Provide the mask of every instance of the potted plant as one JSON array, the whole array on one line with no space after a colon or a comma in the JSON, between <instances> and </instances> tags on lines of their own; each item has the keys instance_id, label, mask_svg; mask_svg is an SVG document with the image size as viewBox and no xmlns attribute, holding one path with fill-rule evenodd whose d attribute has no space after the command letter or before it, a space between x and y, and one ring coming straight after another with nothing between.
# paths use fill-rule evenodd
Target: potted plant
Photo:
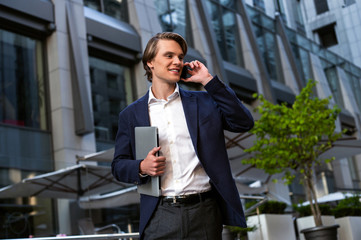
<instances>
[{"instance_id":1,"label":"potted plant","mask_svg":"<svg viewBox=\"0 0 361 240\"><path fill-rule=\"evenodd\" d=\"M317 201L315 186L313 178L313 172L314 166L323 163L319 156L332 147L332 143L341 137L342 133L335 133L335 122L341 110L336 106L330 109L329 104L331 97L322 99L313 96L312 88L316 85L315 81L309 80L306 86L297 97L295 101L290 108L285 104L274 104L268 101L261 95L254 95L259 99L260 104L255 110L259 112L261 116L259 120L255 122L255 127L250 131L257 136L257 140L252 147L244 151L252 153L250 158L243 160L243 163L252 164L270 174L285 173L283 178L288 185L293 181L297 173L301 174L301 182L306 187L307 195L316 227L322 226L321 213ZM327 158L326 163L334 159L328 159Z\"/></svg>"},{"instance_id":2,"label":"potted plant","mask_svg":"<svg viewBox=\"0 0 361 240\"><path fill-rule=\"evenodd\" d=\"M304 229L307 229L315 226L315 222L311 211L310 205L301 206L299 205L295 205L294 204L293 209L296 213L295 215L296 219L295 223L297 227L297 231L299 235L299 240L305 240L305 236L300 232ZM333 216L333 213L330 205L326 204L319 204L319 208L321 213L321 219L324 226L331 226L336 224L335 216Z\"/></svg>"}]
</instances>

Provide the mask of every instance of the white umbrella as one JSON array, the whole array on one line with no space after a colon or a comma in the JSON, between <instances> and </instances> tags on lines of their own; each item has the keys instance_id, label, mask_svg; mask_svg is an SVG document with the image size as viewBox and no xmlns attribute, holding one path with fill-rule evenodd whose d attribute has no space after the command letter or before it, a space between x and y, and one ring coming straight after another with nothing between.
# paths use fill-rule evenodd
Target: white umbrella
<instances>
[{"instance_id":1,"label":"white umbrella","mask_svg":"<svg viewBox=\"0 0 361 240\"><path fill-rule=\"evenodd\" d=\"M114 147L112 148L98 152L82 156L76 156L78 161L88 161L105 162L110 162L113 160L114 152Z\"/></svg>"},{"instance_id":2,"label":"white umbrella","mask_svg":"<svg viewBox=\"0 0 361 240\"><path fill-rule=\"evenodd\" d=\"M85 196L115 191L129 186L129 184L121 183L115 180L111 173L110 167L79 164L76 165L48 173L29 178L24 179L20 182L0 189L0 198L28 197L33 196L56 198L70 198L75 199L81 196Z\"/></svg>"},{"instance_id":3,"label":"white umbrella","mask_svg":"<svg viewBox=\"0 0 361 240\"><path fill-rule=\"evenodd\" d=\"M317 198L317 203L323 203L328 202L339 201L346 198L347 197L351 197L355 195L351 193L334 192L319 198ZM307 201L300 204L303 206L309 205L309 201Z\"/></svg>"},{"instance_id":4,"label":"white umbrella","mask_svg":"<svg viewBox=\"0 0 361 240\"><path fill-rule=\"evenodd\" d=\"M121 190L110 193L104 194L100 194L89 196L79 198L78 203L81 208L85 209L89 209L108 208L124 206L132 204L136 204L140 203L140 196L138 192L137 193L137 188L136 186L132 186Z\"/></svg>"}]
</instances>

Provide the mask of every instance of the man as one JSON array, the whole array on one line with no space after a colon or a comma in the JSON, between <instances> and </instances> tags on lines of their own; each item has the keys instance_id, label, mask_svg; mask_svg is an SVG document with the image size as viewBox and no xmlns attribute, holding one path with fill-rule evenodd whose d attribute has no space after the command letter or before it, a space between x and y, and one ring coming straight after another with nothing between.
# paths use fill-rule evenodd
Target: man
<instances>
[{"instance_id":1,"label":"man","mask_svg":"<svg viewBox=\"0 0 361 240\"><path fill-rule=\"evenodd\" d=\"M117 180L130 183L142 184L148 181L150 176L161 176L162 197L155 197L141 194L139 231L142 239L221 239L222 224L246 227L245 219L235 182L232 176L226 150L223 129L235 132L244 132L250 130L253 126L253 120L251 114L242 104L231 89L224 85L217 77L213 77L200 61L182 62L187 51L187 44L181 36L175 33L160 33L151 38L146 47L143 57L143 63L148 79L152 84L147 94L129 106L120 113L118 131L116 138L115 153L112 165L112 173ZM135 159L135 149L134 130L135 126L157 126L159 134L159 147L152 149L145 159ZM177 83L180 79L182 69L185 65L192 69L187 72L192 76L182 81L202 84L207 91L187 91L180 89Z\"/></svg>"}]
</instances>

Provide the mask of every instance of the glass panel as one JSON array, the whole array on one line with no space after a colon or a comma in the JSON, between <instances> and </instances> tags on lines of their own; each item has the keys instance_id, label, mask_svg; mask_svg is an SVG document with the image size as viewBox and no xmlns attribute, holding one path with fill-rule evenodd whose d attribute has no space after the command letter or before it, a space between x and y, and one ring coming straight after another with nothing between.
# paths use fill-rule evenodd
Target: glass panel
<instances>
[{"instance_id":1,"label":"glass panel","mask_svg":"<svg viewBox=\"0 0 361 240\"><path fill-rule=\"evenodd\" d=\"M24 238L28 238L32 236L55 236L56 232L56 227L53 220L54 219L53 202L51 199L31 197L32 198L3 199L0 200L0 239ZM0 171L0 175L4 174L4 170ZM14 174L10 174L11 177Z\"/></svg>"},{"instance_id":2,"label":"glass panel","mask_svg":"<svg viewBox=\"0 0 361 240\"><path fill-rule=\"evenodd\" d=\"M298 45L303 47L304 48L308 49L306 50L311 50L310 42L309 39L306 38L298 34L297 33L297 37Z\"/></svg>"},{"instance_id":3,"label":"glass panel","mask_svg":"<svg viewBox=\"0 0 361 240\"><path fill-rule=\"evenodd\" d=\"M53 165L51 139L50 133L29 129L0 126L0 167L7 167L32 170L49 171L53 170Z\"/></svg>"},{"instance_id":4,"label":"glass panel","mask_svg":"<svg viewBox=\"0 0 361 240\"><path fill-rule=\"evenodd\" d=\"M114 141L117 129L118 115L120 111L133 101L133 98L131 82L130 69L124 66L93 57L90 57L89 60L91 76L92 96L95 127L95 132L97 141L104 141L109 143ZM98 150L104 150L98 148L98 142L97 145Z\"/></svg>"},{"instance_id":5,"label":"glass panel","mask_svg":"<svg viewBox=\"0 0 361 240\"><path fill-rule=\"evenodd\" d=\"M264 35L264 37L266 45L266 53L267 59L265 63L269 74L272 80L280 81L277 76L276 56L275 39L273 34L268 32L267 31Z\"/></svg>"},{"instance_id":6,"label":"glass panel","mask_svg":"<svg viewBox=\"0 0 361 240\"><path fill-rule=\"evenodd\" d=\"M191 36L190 21L188 15L186 1L180 0L154 0L154 1L162 28L163 31L179 33L181 35L187 40L188 44L192 43Z\"/></svg>"},{"instance_id":7,"label":"glass panel","mask_svg":"<svg viewBox=\"0 0 361 240\"><path fill-rule=\"evenodd\" d=\"M240 41L237 34L238 34L236 19L234 12L230 11L223 7L208 0L206 4L211 18L213 29L216 35L216 39L223 58L225 60L231 63L238 65L242 65L242 56L240 51L240 47L239 45Z\"/></svg>"},{"instance_id":8,"label":"glass panel","mask_svg":"<svg viewBox=\"0 0 361 240\"><path fill-rule=\"evenodd\" d=\"M337 55L329 51L326 51L326 57L327 61L331 62L334 66L335 65L337 64Z\"/></svg>"},{"instance_id":9,"label":"glass panel","mask_svg":"<svg viewBox=\"0 0 361 240\"><path fill-rule=\"evenodd\" d=\"M100 11L101 11L101 7L100 0L84 0L84 5L95 10Z\"/></svg>"},{"instance_id":10,"label":"glass panel","mask_svg":"<svg viewBox=\"0 0 361 240\"><path fill-rule=\"evenodd\" d=\"M326 77L328 81L333 97L335 101L339 107L343 107L344 106L341 91L341 89L339 85L336 68L334 67L335 66L331 67L324 69Z\"/></svg>"},{"instance_id":11,"label":"glass panel","mask_svg":"<svg viewBox=\"0 0 361 240\"><path fill-rule=\"evenodd\" d=\"M346 6L347 6L351 5L355 3L355 0L344 0L345 7Z\"/></svg>"},{"instance_id":12,"label":"glass panel","mask_svg":"<svg viewBox=\"0 0 361 240\"><path fill-rule=\"evenodd\" d=\"M262 26L273 32L275 32L275 27L274 20L270 18L265 15L262 15Z\"/></svg>"},{"instance_id":13,"label":"glass panel","mask_svg":"<svg viewBox=\"0 0 361 240\"><path fill-rule=\"evenodd\" d=\"M241 65L241 58L238 43L240 42L237 35L238 31L237 30L237 26L236 22L235 15L233 12L225 10L222 17L224 30L225 42L225 47L227 58L224 60L227 60L232 63L237 65Z\"/></svg>"},{"instance_id":14,"label":"glass panel","mask_svg":"<svg viewBox=\"0 0 361 240\"><path fill-rule=\"evenodd\" d=\"M298 44L297 43L297 35L295 31L287 27L285 28L285 32L289 41L292 43Z\"/></svg>"},{"instance_id":15,"label":"glass panel","mask_svg":"<svg viewBox=\"0 0 361 240\"><path fill-rule=\"evenodd\" d=\"M186 24L190 25L189 24L188 19L186 19L186 1L180 0L171 0L170 3L170 10L175 12L175 15L172 15L173 31L180 34L185 38L187 39L186 28Z\"/></svg>"},{"instance_id":16,"label":"glass panel","mask_svg":"<svg viewBox=\"0 0 361 240\"><path fill-rule=\"evenodd\" d=\"M352 81L351 86L353 90L357 105L358 105L360 113L361 111L361 82L360 84L361 80L360 79L354 76L352 76L351 81Z\"/></svg>"},{"instance_id":17,"label":"glass panel","mask_svg":"<svg viewBox=\"0 0 361 240\"><path fill-rule=\"evenodd\" d=\"M226 59L226 55L225 54L226 52L223 39L223 34L221 20L221 15L217 5L209 1L206 2L206 3L208 10L209 13L211 17L211 21L213 28L214 31L216 35L216 39L222 55L223 59Z\"/></svg>"},{"instance_id":18,"label":"glass panel","mask_svg":"<svg viewBox=\"0 0 361 240\"><path fill-rule=\"evenodd\" d=\"M28 127L45 130L47 129L46 112L46 105L45 94L43 60L43 46L41 42L27 37L0 29L0 122L7 124Z\"/></svg>"},{"instance_id":19,"label":"glass panel","mask_svg":"<svg viewBox=\"0 0 361 240\"><path fill-rule=\"evenodd\" d=\"M248 15L253 23L255 23L261 25L261 21L260 12L251 7L247 5L246 6L246 10Z\"/></svg>"},{"instance_id":20,"label":"glass panel","mask_svg":"<svg viewBox=\"0 0 361 240\"><path fill-rule=\"evenodd\" d=\"M261 9L263 11L265 11L265 7L264 0L253 0L253 3L254 7Z\"/></svg>"},{"instance_id":21,"label":"glass panel","mask_svg":"<svg viewBox=\"0 0 361 240\"><path fill-rule=\"evenodd\" d=\"M307 81L312 78L312 75L310 65L308 54L308 52L300 48L299 50L301 63L302 65L302 70L304 77L303 82L303 86L306 86Z\"/></svg>"},{"instance_id":22,"label":"glass panel","mask_svg":"<svg viewBox=\"0 0 361 240\"><path fill-rule=\"evenodd\" d=\"M329 10L328 7L327 0L314 0L314 2L317 14L320 14L328 11Z\"/></svg>"},{"instance_id":23,"label":"glass panel","mask_svg":"<svg viewBox=\"0 0 361 240\"><path fill-rule=\"evenodd\" d=\"M126 1L124 0L103 0L104 6L104 13L117 19L123 21L127 21L127 14Z\"/></svg>"},{"instance_id":24,"label":"glass panel","mask_svg":"<svg viewBox=\"0 0 361 240\"><path fill-rule=\"evenodd\" d=\"M236 9L235 1L233 0L220 0L221 5L222 5L231 9L235 9L234 10Z\"/></svg>"}]
</instances>

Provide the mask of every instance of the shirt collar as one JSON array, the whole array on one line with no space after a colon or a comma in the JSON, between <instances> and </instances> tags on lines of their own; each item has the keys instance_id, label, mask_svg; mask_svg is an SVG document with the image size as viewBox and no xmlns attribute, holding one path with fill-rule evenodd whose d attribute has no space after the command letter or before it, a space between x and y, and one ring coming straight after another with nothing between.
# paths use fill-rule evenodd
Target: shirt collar
<instances>
[{"instance_id":1,"label":"shirt collar","mask_svg":"<svg viewBox=\"0 0 361 240\"><path fill-rule=\"evenodd\" d=\"M179 86L176 82L176 87L174 91L171 95L167 97L167 101L170 101L178 97L179 95L180 97L179 90ZM151 87L150 85L149 92L148 104L153 102L160 101L160 99L157 99L154 95L152 91Z\"/></svg>"}]
</instances>

